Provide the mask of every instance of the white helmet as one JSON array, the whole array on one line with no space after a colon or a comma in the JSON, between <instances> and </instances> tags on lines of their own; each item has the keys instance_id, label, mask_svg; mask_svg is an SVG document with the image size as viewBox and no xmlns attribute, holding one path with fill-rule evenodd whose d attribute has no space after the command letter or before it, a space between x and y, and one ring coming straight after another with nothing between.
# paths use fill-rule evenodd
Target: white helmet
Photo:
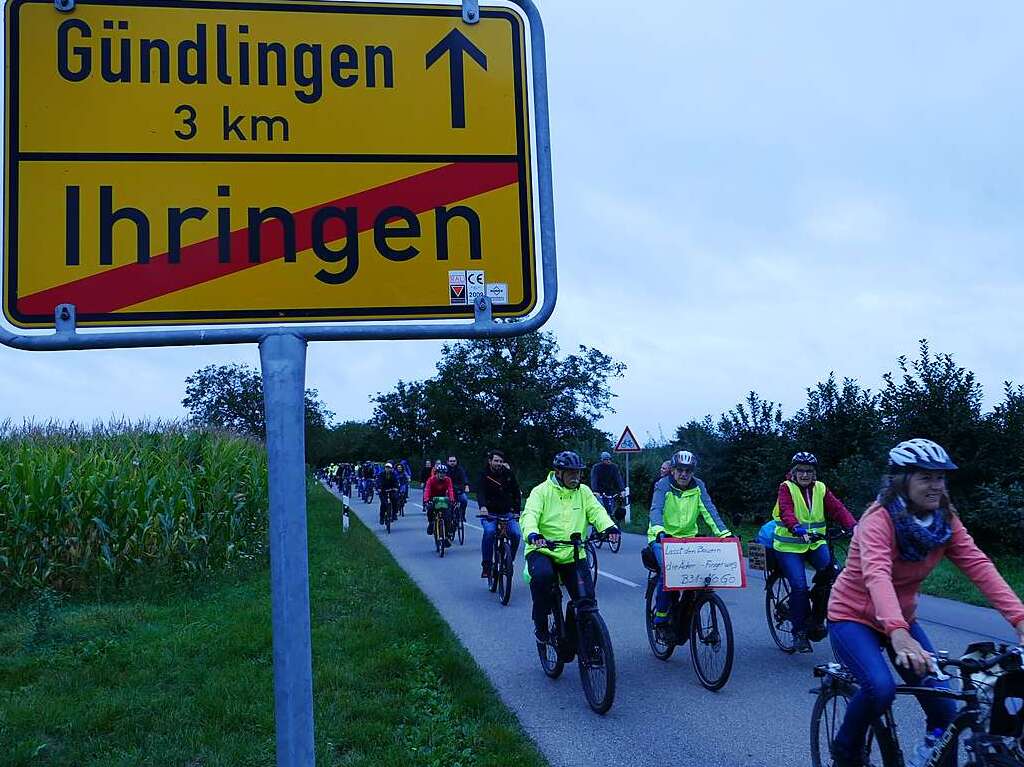
<instances>
[{"instance_id":1,"label":"white helmet","mask_svg":"<svg viewBox=\"0 0 1024 767\"><path fill-rule=\"evenodd\" d=\"M889 462L890 468L904 471L913 469L934 470L954 470L958 468L944 449L934 441L922 438L914 438L900 443L889 451Z\"/></svg>"},{"instance_id":2,"label":"white helmet","mask_svg":"<svg viewBox=\"0 0 1024 767\"><path fill-rule=\"evenodd\" d=\"M696 467L697 459L695 455L689 451L682 450L673 454L671 458L670 464L672 468L685 467Z\"/></svg>"}]
</instances>

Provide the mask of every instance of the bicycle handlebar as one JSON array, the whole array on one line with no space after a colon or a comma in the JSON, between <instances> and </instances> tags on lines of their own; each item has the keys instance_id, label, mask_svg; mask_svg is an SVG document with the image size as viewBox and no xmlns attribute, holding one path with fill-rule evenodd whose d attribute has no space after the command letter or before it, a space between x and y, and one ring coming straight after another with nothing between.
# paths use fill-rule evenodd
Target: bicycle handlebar
<instances>
[{"instance_id":1,"label":"bicycle handlebar","mask_svg":"<svg viewBox=\"0 0 1024 767\"><path fill-rule=\"evenodd\" d=\"M545 538L546 548L553 549L562 546L573 546L584 545L589 541L608 540L608 534L593 531L585 540L577 534L574 534L573 538L567 541L559 540L554 540Z\"/></svg>"},{"instance_id":2,"label":"bicycle handlebar","mask_svg":"<svg viewBox=\"0 0 1024 767\"><path fill-rule=\"evenodd\" d=\"M951 658L936 658L936 664L942 668L957 668L970 674L988 671L994 667L1012 658L1021 659L1024 655L1024 650L1021 646L1017 646L986 660L980 660L968 658L955 659Z\"/></svg>"},{"instance_id":3,"label":"bicycle handlebar","mask_svg":"<svg viewBox=\"0 0 1024 767\"><path fill-rule=\"evenodd\" d=\"M825 534L815 533L808 533L807 537L809 538L810 542L816 542L823 541L830 542L852 538L852 532L844 529L838 529L837 531L829 530Z\"/></svg>"}]
</instances>

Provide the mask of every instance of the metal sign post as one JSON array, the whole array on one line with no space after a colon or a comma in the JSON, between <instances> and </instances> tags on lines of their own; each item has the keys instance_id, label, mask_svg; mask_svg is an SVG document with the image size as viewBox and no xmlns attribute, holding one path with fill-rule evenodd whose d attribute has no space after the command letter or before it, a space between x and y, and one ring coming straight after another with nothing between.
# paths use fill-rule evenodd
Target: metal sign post
<instances>
[{"instance_id":1,"label":"metal sign post","mask_svg":"<svg viewBox=\"0 0 1024 767\"><path fill-rule=\"evenodd\" d=\"M499 338L534 332L550 318L557 298L557 281L545 45L542 21L532 0L433 0L421 3L392 0L5 0L5 196L0 343L21 350L42 351L259 343L263 378L270 495L270 544L277 763L280 767L313 767L314 753L304 439L305 348L309 341ZM54 120L51 105L61 104L62 119Z\"/></svg>"},{"instance_id":2,"label":"metal sign post","mask_svg":"<svg viewBox=\"0 0 1024 767\"><path fill-rule=\"evenodd\" d=\"M306 341L290 332L268 336L259 344L263 381L269 480L270 524L269 528L275 709L276 730L278 734L277 755L279 765L313 765L314 761L311 636L309 598L305 469L305 379Z\"/></svg>"},{"instance_id":3,"label":"metal sign post","mask_svg":"<svg viewBox=\"0 0 1024 767\"><path fill-rule=\"evenodd\" d=\"M630 476L629 462L631 453L639 453L641 449L638 442L627 425L617 442L614 448L614 452L625 454L626 470L625 486L626 498L626 503L625 508L627 525L631 520L631 500L629 488Z\"/></svg>"},{"instance_id":4,"label":"metal sign post","mask_svg":"<svg viewBox=\"0 0 1024 767\"><path fill-rule=\"evenodd\" d=\"M631 498L629 485L630 479L630 454L626 452L625 459L625 492L626 496L625 511L625 519L627 526L631 521Z\"/></svg>"}]
</instances>

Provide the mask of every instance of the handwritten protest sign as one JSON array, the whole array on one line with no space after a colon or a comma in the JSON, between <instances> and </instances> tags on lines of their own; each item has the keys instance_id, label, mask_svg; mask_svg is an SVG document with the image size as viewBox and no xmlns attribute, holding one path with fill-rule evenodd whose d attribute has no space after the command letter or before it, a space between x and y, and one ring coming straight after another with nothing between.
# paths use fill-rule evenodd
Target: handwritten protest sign
<instances>
[{"instance_id":1,"label":"handwritten protest sign","mask_svg":"<svg viewBox=\"0 0 1024 767\"><path fill-rule=\"evenodd\" d=\"M728 588L737 589L746 587L746 578L740 541L735 538L698 538L680 539L666 538L662 541L664 557L665 588L669 590L682 590L707 588L724 589Z\"/></svg>"}]
</instances>

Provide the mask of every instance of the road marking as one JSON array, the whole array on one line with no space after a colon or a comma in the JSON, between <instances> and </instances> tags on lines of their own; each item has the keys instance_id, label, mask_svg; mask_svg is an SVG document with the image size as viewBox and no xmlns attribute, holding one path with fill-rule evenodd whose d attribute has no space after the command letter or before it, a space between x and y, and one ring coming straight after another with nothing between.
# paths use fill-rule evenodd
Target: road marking
<instances>
[{"instance_id":1,"label":"road marking","mask_svg":"<svg viewBox=\"0 0 1024 767\"><path fill-rule=\"evenodd\" d=\"M617 582L633 587L639 588L640 584L631 581L599 569L598 574L599 576L603 576L611 579Z\"/></svg>"}]
</instances>

